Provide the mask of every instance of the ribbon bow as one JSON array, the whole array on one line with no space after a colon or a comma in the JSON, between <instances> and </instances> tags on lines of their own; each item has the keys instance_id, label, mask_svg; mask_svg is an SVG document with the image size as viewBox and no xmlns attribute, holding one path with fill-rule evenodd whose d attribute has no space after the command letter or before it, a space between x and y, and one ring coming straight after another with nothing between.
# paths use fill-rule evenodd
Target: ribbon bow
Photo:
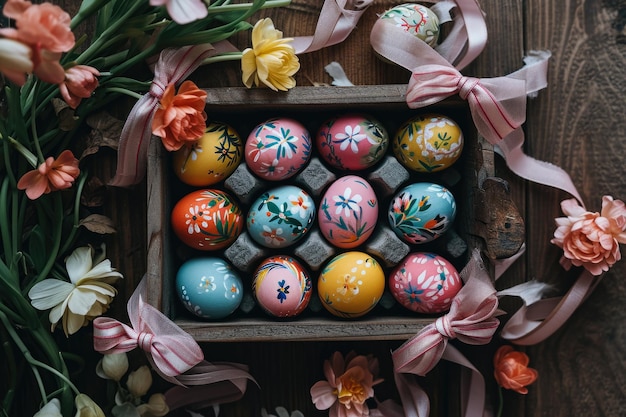
<instances>
[{"instance_id":1,"label":"ribbon bow","mask_svg":"<svg viewBox=\"0 0 626 417\"><path fill-rule=\"evenodd\" d=\"M216 54L230 44L221 42L214 45L205 44L162 50L154 70L155 76L148 93L138 100L132 109L123 127L120 137L116 175L112 180L110 185L121 187L126 187L136 184L142 180L145 174L149 141L152 134L152 121L166 87L170 84L177 84L187 78L193 71L199 67L206 58Z\"/></svg>"},{"instance_id":2,"label":"ribbon bow","mask_svg":"<svg viewBox=\"0 0 626 417\"><path fill-rule=\"evenodd\" d=\"M127 309L130 320L131 326L126 325L116 320L105 317L98 317L93 321L94 333L94 349L102 354L123 353L130 351L138 347L145 351L155 368L166 377L174 377L187 371L202 361L204 357L202 350L193 338L154 307L143 300L143 293L145 289L145 284L143 279L127 303Z\"/></svg>"},{"instance_id":3,"label":"ribbon bow","mask_svg":"<svg viewBox=\"0 0 626 417\"><path fill-rule=\"evenodd\" d=\"M499 320L494 317L498 305L498 301L495 289L480 258L480 254L476 251L470 261L461 274L466 283L453 300L449 313L438 318L435 322L428 325L392 353L393 362L395 371L401 373L412 373L422 376L426 374L438 363L445 351L449 339L455 338L467 344L480 345L489 343L499 324Z\"/></svg>"}]
</instances>

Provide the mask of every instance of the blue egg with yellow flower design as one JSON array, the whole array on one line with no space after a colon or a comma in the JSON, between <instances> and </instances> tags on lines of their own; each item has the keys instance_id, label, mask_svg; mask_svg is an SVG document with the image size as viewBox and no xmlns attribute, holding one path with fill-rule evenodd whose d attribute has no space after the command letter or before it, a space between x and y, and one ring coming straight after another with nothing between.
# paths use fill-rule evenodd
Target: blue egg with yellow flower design
<instances>
[{"instance_id":1,"label":"blue egg with yellow flower design","mask_svg":"<svg viewBox=\"0 0 626 417\"><path fill-rule=\"evenodd\" d=\"M239 306L243 297L243 286L240 278L231 265L221 258L213 257L201 257L188 260L178 269L176 277L176 288L178 297L188 311L200 318L216 320L225 318L233 313Z\"/></svg>"},{"instance_id":2,"label":"blue egg with yellow flower design","mask_svg":"<svg viewBox=\"0 0 626 417\"><path fill-rule=\"evenodd\" d=\"M438 184L425 182L420 182L407 185L396 193L389 205L388 216L390 227L396 234L400 238L408 244L420 244L430 242L444 234L453 224L456 214L456 202L452 193L446 188Z\"/></svg>"},{"instance_id":3,"label":"blue egg with yellow flower design","mask_svg":"<svg viewBox=\"0 0 626 417\"><path fill-rule=\"evenodd\" d=\"M283 185L269 190L260 195L250 206L246 222L249 236L259 244L269 248L283 248L293 245L301 239L309 232L315 217L315 208L313 198L302 188L292 185Z\"/></svg>"}]
</instances>

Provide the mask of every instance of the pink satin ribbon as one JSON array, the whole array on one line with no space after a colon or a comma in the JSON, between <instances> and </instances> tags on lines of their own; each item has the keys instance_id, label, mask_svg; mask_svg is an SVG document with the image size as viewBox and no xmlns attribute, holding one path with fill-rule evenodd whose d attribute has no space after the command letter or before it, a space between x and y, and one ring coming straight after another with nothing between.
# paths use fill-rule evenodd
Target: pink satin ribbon
<instances>
[{"instance_id":1,"label":"pink satin ribbon","mask_svg":"<svg viewBox=\"0 0 626 417\"><path fill-rule=\"evenodd\" d=\"M442 64L452 65L458 69L462 69L474 60L484 49L487 39L487 30L483 13L478 4L475 0L456 0L455 6L447 6L454 3L448 1L440 2L431 8L435 9L439 3L447 3L441 9L451 8L454 14L454 25L442 43L433 48L418 38L397 27L390 21L386 19L378 19L373 26L370 37L371 46L378 54L387 59L410 70L417 66L414 58L433 53L440 59Z\"/></svg>"},{"instance_id":2,"label":"pink satin ribbon","mask_svg":"<svg viewBox=\"0 0 626 417\"><path fill-rule=\"evenodd\" d=\"M202 64L203 60L220 52L220 48L228 43L214 45L204 44L163 50L155 67L155 75L149 91L134 105L123 127L120 137L116 175L109 184L113 186L126 187L139 183L144 177L146 172L148 146L152 135L152 121L166 87L170 84L177 84L183 81L196 69Z\"/></svg>"},{"instance_id":3,"label":"pink satin ribbon","mask_svg":"<svg viewBox=\"0 0 626 417\"><path fill-rule=\"evenodd\" d=\"M128 301L127 310L131 325L129 326L111 318L99 317L93 320L94 336L94 349L102 354L121 353L128 352L138 347L144 350L158 371L167 377L174 377L187 371L202 361L204 357L201 349L194 339L154 307L144 301L146 286L144 277Z\"/></svg>"},{"instance_id":4,"label":"pink satin ribbon","mask_svg":"<svg viewBox=\"0 0 626 417\"><path fill-rule=\"evenodd\" d=\"M417 335L410 339L392 353L396 383L401 399L405 417L427 417L429 413L429 402L428 397L413 377L407 374L425 375L442 359L458 363L470 371L470 383L465 385L467 392L464 396L465 416L481 415L484 409L485 393L484 379L478 370L453 346L448 344L448 340L454 338L467 344L480 345L489 343L499 324L499 320L495 316L498 312L498 302L495 289L480 257L480 253L477 249L461 274L465 282L463 287L455 297L449 313L440 317L433 323L423 328Z\"/></svg>"},{"instance_id":5,"label":"pink satin ribbon","mask_svg":"<svg viewBox=\"0 0 626 417\"><path fill-rule=\"evenodd\" d=\"M343 42L349 35L356 26L361 16L370 5L373 0L325 0L319 15L318 21L314 35L294 37L292 44L297 54L312 52L323 48Z\"/></svg>"}]
</instances>

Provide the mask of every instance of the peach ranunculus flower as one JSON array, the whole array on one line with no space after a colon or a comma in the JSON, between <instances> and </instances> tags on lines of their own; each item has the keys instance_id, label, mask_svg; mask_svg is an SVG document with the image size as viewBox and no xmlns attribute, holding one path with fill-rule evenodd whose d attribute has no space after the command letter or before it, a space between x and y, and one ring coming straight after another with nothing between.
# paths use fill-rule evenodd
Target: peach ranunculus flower
<instances>
[{"instance_id":1,"label":"peach ranunculus flower","mask_svg":"<svg viewBox=\"0 0 626 417\"><path fill-rule=\"evenodd\" d=\"M26 194L32 201L38 198L42 195L54 191L70 188L80 173L79 162L69 150L64 150L56 160L52 157L47 158L39 167L24 174L17 183L17 188L21 190L26 190Z\"/></svg>"},{"instance_id":2,"label":"peach ranunculus flower","mask_svg":"<svg viewBox=\"0 0 626 417\"><path fill-rule=\"evenodd\" d=\"M369 409L365 401L374 396L373 386L380 383L383 379L373 379L378 372L378 361L371 356L357 355L352 351L344 359L340 352L335 352L330 360L324 361L324 374L328 380L315 383L310 390L312 401L318 410L330 409L329 417L361 417L369 415Z\"/></svg>"},{"instance_id":3,"label":"peach ranunculus flower","mask_svg":"<svg viewBox=\"0 0 626 417\"><path fill-rule=\"evenodd\" d=\"M76 109L83 98L89 98L93 92L98 86L98 81L97 77L101 74L98 70L92 67L84 65L77 65L70 68L65 71L65 78L64 82L59 84L59 88L61 95L65 101L72 109Z\"/></svg>"},{"instance_id":4,"label":"peach ranunculus flower","mask_svg":"<svg viewBox=\"0 0 626 417\"><path fill-rule=\"evenodd\" d=\"M75 45L75 37L70 27L71 16L60 7L47 2L40 4L33 4L29 1L19 0L9 0L3 8L3 12L6 17L15 20L15 28L8 28L0 29L0 35L19 41L31 47L32 51L33 71L42 81L54 84L62 83L65 76L64 68L58 63L63 53L68 51Z\"/></svg>"},{"instance_id":5,"label":"peach ranunculus flower","mask_svg":"<svg viewBox=\"0 0 626 417\"><path fill-rule=\"evenodd\" d=\"M12 39L0 38L0 73L4 74L11 81L20 86L24 85L26 78L26 74L32 72L34 67L32 60L32 51L29 46L21 42Z\"/></svg>"},{"instance_id":6,"label":"peach ranunculus flower","mask_svg":"<svg viewBox=\"0 0 626 417\"><path fill-rule=\"evenodd\" d=\"M496 352L494 356L494 376L498 384L502 387L516 392L522 394L527 394L529 390L525 387L535 382L538 377L538 372L532 368L528 368L529 358L525 353L519 351L515 351L512 346L506 345L502 345Z\"/></svg>"},{"instance_id":7,"label":"peach ranunculus flower","mask_svg":"<svg viewBox=\"0 0 626 417\"><path fill-rule=\"evenodd\" d=\"M626 244L626 208L624 202L614 199L610 196L604 196L602 200L602 208L601 213L596 213L589 212L579 205L575 199L562 200L561 207L563 212L567 217L555 218L557 228L554 233L554 237L551 242L563 249L565 266L572 265L585 267L592 275L599 275L608 270L613 264L621 259L619 243Z\"/></svg>"},{"instance_id":8,"label":"peach ranunculus flower","mask_svg":"<svg viewBox=\"0 0 626 417\"><path fill-rule=\"evenodd\" d=\"M181 25L189 23L193 21L205 18L208 14L208 9L206 4L200 0L150 0L150 6L161 6L165 5L169 15L175 22Z\"/></svg>"},{"instance_id":9,"label":"peach ranunculus flower","mask_svg":"<svg viewBox=\"0 0 626 417\"><path fill-rule=\"evenodd\" d=\"M155 114L152 124L152 134L161 137L163 144L168 151L175 151L179 149L186 143L195 141L203 135L206 128L206 120L207 116L204 110L207 96L206 92L200 89L191 81L184 81L175 95L175 84L168 85L160 101L160 105Z\"/></svg>"},{"instance_id":10,"label":"peach ranunculus flower","mask_svg":"<svg viewBox=\"0 0 626 417\"><path fill-rule=\"evenodd\" d=\"M293 76L300 69L300 64L294 48L290 43L293 38L284 38L281 31L276 30L271 19L265 18L257 22L252 31L252 48L245 49L242 54L242 81L248 87L264 85L275 91L286 91L296 86L296 82Z\"/></svg>"}]
</instances>

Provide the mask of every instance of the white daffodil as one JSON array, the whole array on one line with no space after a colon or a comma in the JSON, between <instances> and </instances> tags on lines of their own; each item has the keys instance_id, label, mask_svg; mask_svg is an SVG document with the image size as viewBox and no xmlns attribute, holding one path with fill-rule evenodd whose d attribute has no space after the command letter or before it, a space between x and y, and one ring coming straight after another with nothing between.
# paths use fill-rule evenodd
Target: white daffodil
<instances>
[{"instance_id":1,"label":"white daffodil","mask_svg":"<svg viewBox=\"0 0 626 417\"><path fill-rule=\"evenodd\" d=\"M122 274L114 270L111 266L110 260L104 258L104 253L94 257L94 250L90 247L79 247L70 255L66 259L66 267L70 282L56 279L46 279L33 286L28 294L34 307L40 310L50 309L49 318L53 331L61 318L64 332L68 336L75 333L92 319L104 313L117 292L112 285L118 278L123 278Z\"/></svg>"},{"instance_id":2,"label":"white daffodil","mask_svg":"<svg viewBox=\"0 0 626 417\"><path fill-rule=\"evenodd\" d=\"M33 417L62 417L60 405L60 401L56 398L55 398L50 401L37 412Z\"/></svg>"}]
</instances>

